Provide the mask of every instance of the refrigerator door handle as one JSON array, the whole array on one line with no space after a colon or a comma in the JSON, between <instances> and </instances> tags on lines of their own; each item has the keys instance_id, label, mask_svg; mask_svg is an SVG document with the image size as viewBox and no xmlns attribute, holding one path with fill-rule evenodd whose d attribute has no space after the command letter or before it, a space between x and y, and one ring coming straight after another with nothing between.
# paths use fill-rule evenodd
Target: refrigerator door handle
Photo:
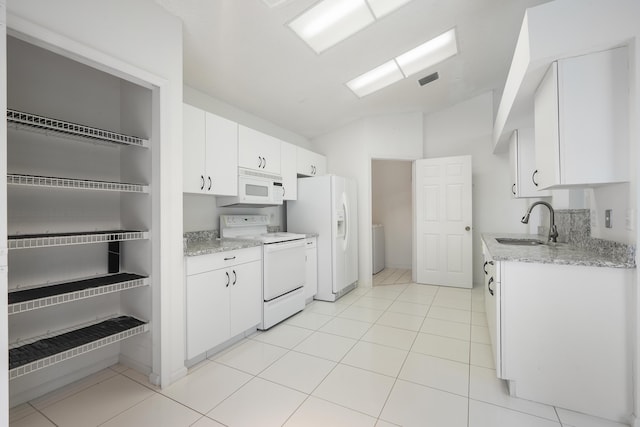
<instances>
[{"instance_id":1,"label":"refrigerator door handle","mask_svg":"<svg viewBox=\"0 0 640 427\"><path fill-rule=\"evenodd\" d=\"M346 249L348 245L350 229L349 218L349 213L348 204L345 195L343 194L343 202L344 220L343 218L344 224L344 241L343 245L344 249Z\"/></svg>"}]
</instances>

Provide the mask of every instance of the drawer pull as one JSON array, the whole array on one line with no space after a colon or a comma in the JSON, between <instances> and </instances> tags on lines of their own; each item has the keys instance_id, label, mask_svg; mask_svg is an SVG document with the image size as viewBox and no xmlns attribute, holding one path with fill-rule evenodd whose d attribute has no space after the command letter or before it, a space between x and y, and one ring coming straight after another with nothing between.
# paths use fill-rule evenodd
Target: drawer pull
<instances>
[{"instance_id":1,"label":"drawer pull","mask_svg":"<svg viewBox=\"0 0 640 427\"><path fill-rule=\"evenodd\" d=\"M225 257L224 260L227 261L236 259L236 256L231 256L233 257Z\"/></svg>"}]
</instances>

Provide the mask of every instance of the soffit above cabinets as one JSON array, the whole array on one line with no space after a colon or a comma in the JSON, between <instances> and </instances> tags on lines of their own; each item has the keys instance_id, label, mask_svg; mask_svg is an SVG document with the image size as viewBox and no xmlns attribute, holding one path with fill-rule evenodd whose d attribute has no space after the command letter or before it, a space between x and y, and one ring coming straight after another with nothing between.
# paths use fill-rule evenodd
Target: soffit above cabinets
<instances>
[{"instance_id":1,"label":"soffit above cabinets","mask_svg":"<svg viewBox=\"0 0 640 427\"><path fill-rule=\"evenodd\" d=\"M534 93L548 67L553 61L608 49L626 44L633 37L637 34L637 18L640 14L640 4L633 0L615 0L604 2L586 2L579 0L558 0L526 10L519 36L495 120L493 134L493 153L507 151L509 137L516 128L533 126L533 106Z\"/></svg>"}]
</instances>

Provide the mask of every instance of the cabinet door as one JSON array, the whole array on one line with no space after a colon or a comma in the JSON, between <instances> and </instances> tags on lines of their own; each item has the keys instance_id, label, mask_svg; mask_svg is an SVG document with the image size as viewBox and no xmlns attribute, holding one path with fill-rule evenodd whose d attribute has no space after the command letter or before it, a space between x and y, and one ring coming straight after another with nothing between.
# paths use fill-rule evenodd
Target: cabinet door
<instances>
[{"instance_id":1,"label":"cabinet door","mask_svg":"<svg viewBox=\"0 0 640 427\"><path fill-rule=\"evenodd\" d=\"M230 289L230 337L235 336L259 324L262 316L262 265L261 260L238 265L227 270L232 277Z\"/></svg>"},{"instance_id":2,"label":"cabinet door","mask_svg":"<svg viewBox=\"0 0 640 427\"><path fill-rule=\"evenodd\" d=\"M540 188L547 188L555 184L559 184L559 160L560 162L559 145L558 99L557 82L557 62L553 62L549 68L535 94L535 107L534 111L535 131L535 158L538 171L537 180Z\"/></svg>"},{"instance_id":3,"label":"cabinet door","mask_svg":"<svg viewBox=\"0 0 640 427\"><path fill-rule=\"evenodd\" d=\"M205 162L205 146L206 142L205 131L205 111L187 104L183 104L183 191L189 193L204 193L206 181Z\"/></svg>"},{"instance_id":4,"label":"cabinet door","mask_svg":"<svg viewBox=\"0 0 640 427\"><path fill-rule=\"evenodd\" d=\"M297 174L304 176L317 176L326 174L326 157L303 148L297 147Z\"/></svg>"},{"instance_id":5,"label":"cabinet door","mask_svg":"<svg viewBox=\"0 0 640 427\"><path fill-rule=\"evenodd\" d=\"M238 151L238 164L242 167L275 174L280 175L281 171L281 161L280 157L281 149L281 141L278 139L247 127L240 125L239 128Z\"/></svg>"},{"instance_id":6,"label":"cabinet door","mask_svg":"<svg viewBox=\"0 0 640 427\"><path fill-rule=\"evenodd\" d=\"M629 139L628 134L629 98L627 49L623 47L558 61L559 122L560 154L560 177L562 185L611 183L629 181L628 168Z\"/></svg>"},{"instance_id":7,"label":"cabinet door","mask_svg":"<svg viewBox=\"0 0 640 427\"><path fill-rule=\"evenodd\" d=\"M535 147L539 188L578 186L584 186L629 181L629 135L628 69L626 47L610 50L557 61L551 64L535 94Z\"/></svg>"},{"instance_id":8,"label":"cabinet door","mask_svg":"<svg viewBox=\"0 0 640 427\"><path fill-rule=\"evenodd\" d=\"M283 182L284 200L297 200L297 165L296 161L297 153L296 146L288 143L283 142L281 146L281 165Z\"/></svg>"},{"instance_id":9,"label":"cabinet door","mask_svg":"<svg viewBox=\"0 0 640 427\"><path fill-rule=\"evenodd\" d=\"M307 239L307 248L305 253L306 259L305 267L306 269L306 279L304 288L305 290L305 298L307 301L312 299L317 293L318 276L317 257L316 237L312 239Z\"/></svg>"},{"instance_id":10,"label":"cabinet door","mask_svg":"<svg viewBox=\"0 0 640 427\"><path fill-rule=\"evenodd\" d=\"M500 275L501 267L500 262L497 262L492 259L487 249L483 243L484 266L483 264L484 276L484 287L485 309L487 320L488 329L491 341L494 364L496 368L496 373L498 378L503 378L502 359L501 311L501 279Z\"/></svg>"},{"instance_id":11,"label":"cabinet door","mask_svg":"<svg viewBox=\"0 0 640 427\"><path fill-rule=\"evenodd\" d=\"M238 124L234 122L215 115L210 113L206 113L206 173L207 171L206 188L209 193L217 195L229 195L233 196L238 194Z\"/></svg>"},{"instance_id":12,"label":"cabinet door","mask_svg":"<svg viewBox=\"0 0 640 427\"><path fill-rule=\"evenodd\" d=\"M319 175L318 176L327 174L327 166L326 157L323 155L315 153L313 153L314 155L313 163L315 175Z\"/></svg>"},{"instance_id":13,"label":"cabinet door","mask_svg":"<svg viewBox=\"0 0 640 427\"><path fill-rule=\"evenodd\" d=\"M538 170L536 165L534 132L532 128L524 128L514 131L510 144L512 180L512 192L516 198L542 197L551 196L550 190L540 190L538 180Z\"/></svg>"},{"instance_id":14,"label":"cabinet door","mask_svg":"<svg viewBox=\"0 0 640 427\"><path fill-rule=\"evenodd\" d=\"M187 360L197 356L223 342L229 338L229 291L227 284L233 279L228 276L227 270L215 270L208 272L187 276L186 283L186 326Z\"/></svg>"}]
</instances>

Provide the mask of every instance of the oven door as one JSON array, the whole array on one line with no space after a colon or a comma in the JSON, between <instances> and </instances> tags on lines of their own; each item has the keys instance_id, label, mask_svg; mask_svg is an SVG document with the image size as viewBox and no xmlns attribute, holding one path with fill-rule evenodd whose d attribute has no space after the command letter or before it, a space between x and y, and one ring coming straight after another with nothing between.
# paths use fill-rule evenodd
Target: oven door
<instances>
[{"instance_id":1,"label":"oven door","mask_svg":"<svg viewBox=\"0 0 640 427\"><path fill-rule=\"evenodd\" d=\"M303 286L305 282L305 239L296 240L278 243L264 244L263 263L263 291L264 301L269 301Z\"/></svg>"}]
</instances>

